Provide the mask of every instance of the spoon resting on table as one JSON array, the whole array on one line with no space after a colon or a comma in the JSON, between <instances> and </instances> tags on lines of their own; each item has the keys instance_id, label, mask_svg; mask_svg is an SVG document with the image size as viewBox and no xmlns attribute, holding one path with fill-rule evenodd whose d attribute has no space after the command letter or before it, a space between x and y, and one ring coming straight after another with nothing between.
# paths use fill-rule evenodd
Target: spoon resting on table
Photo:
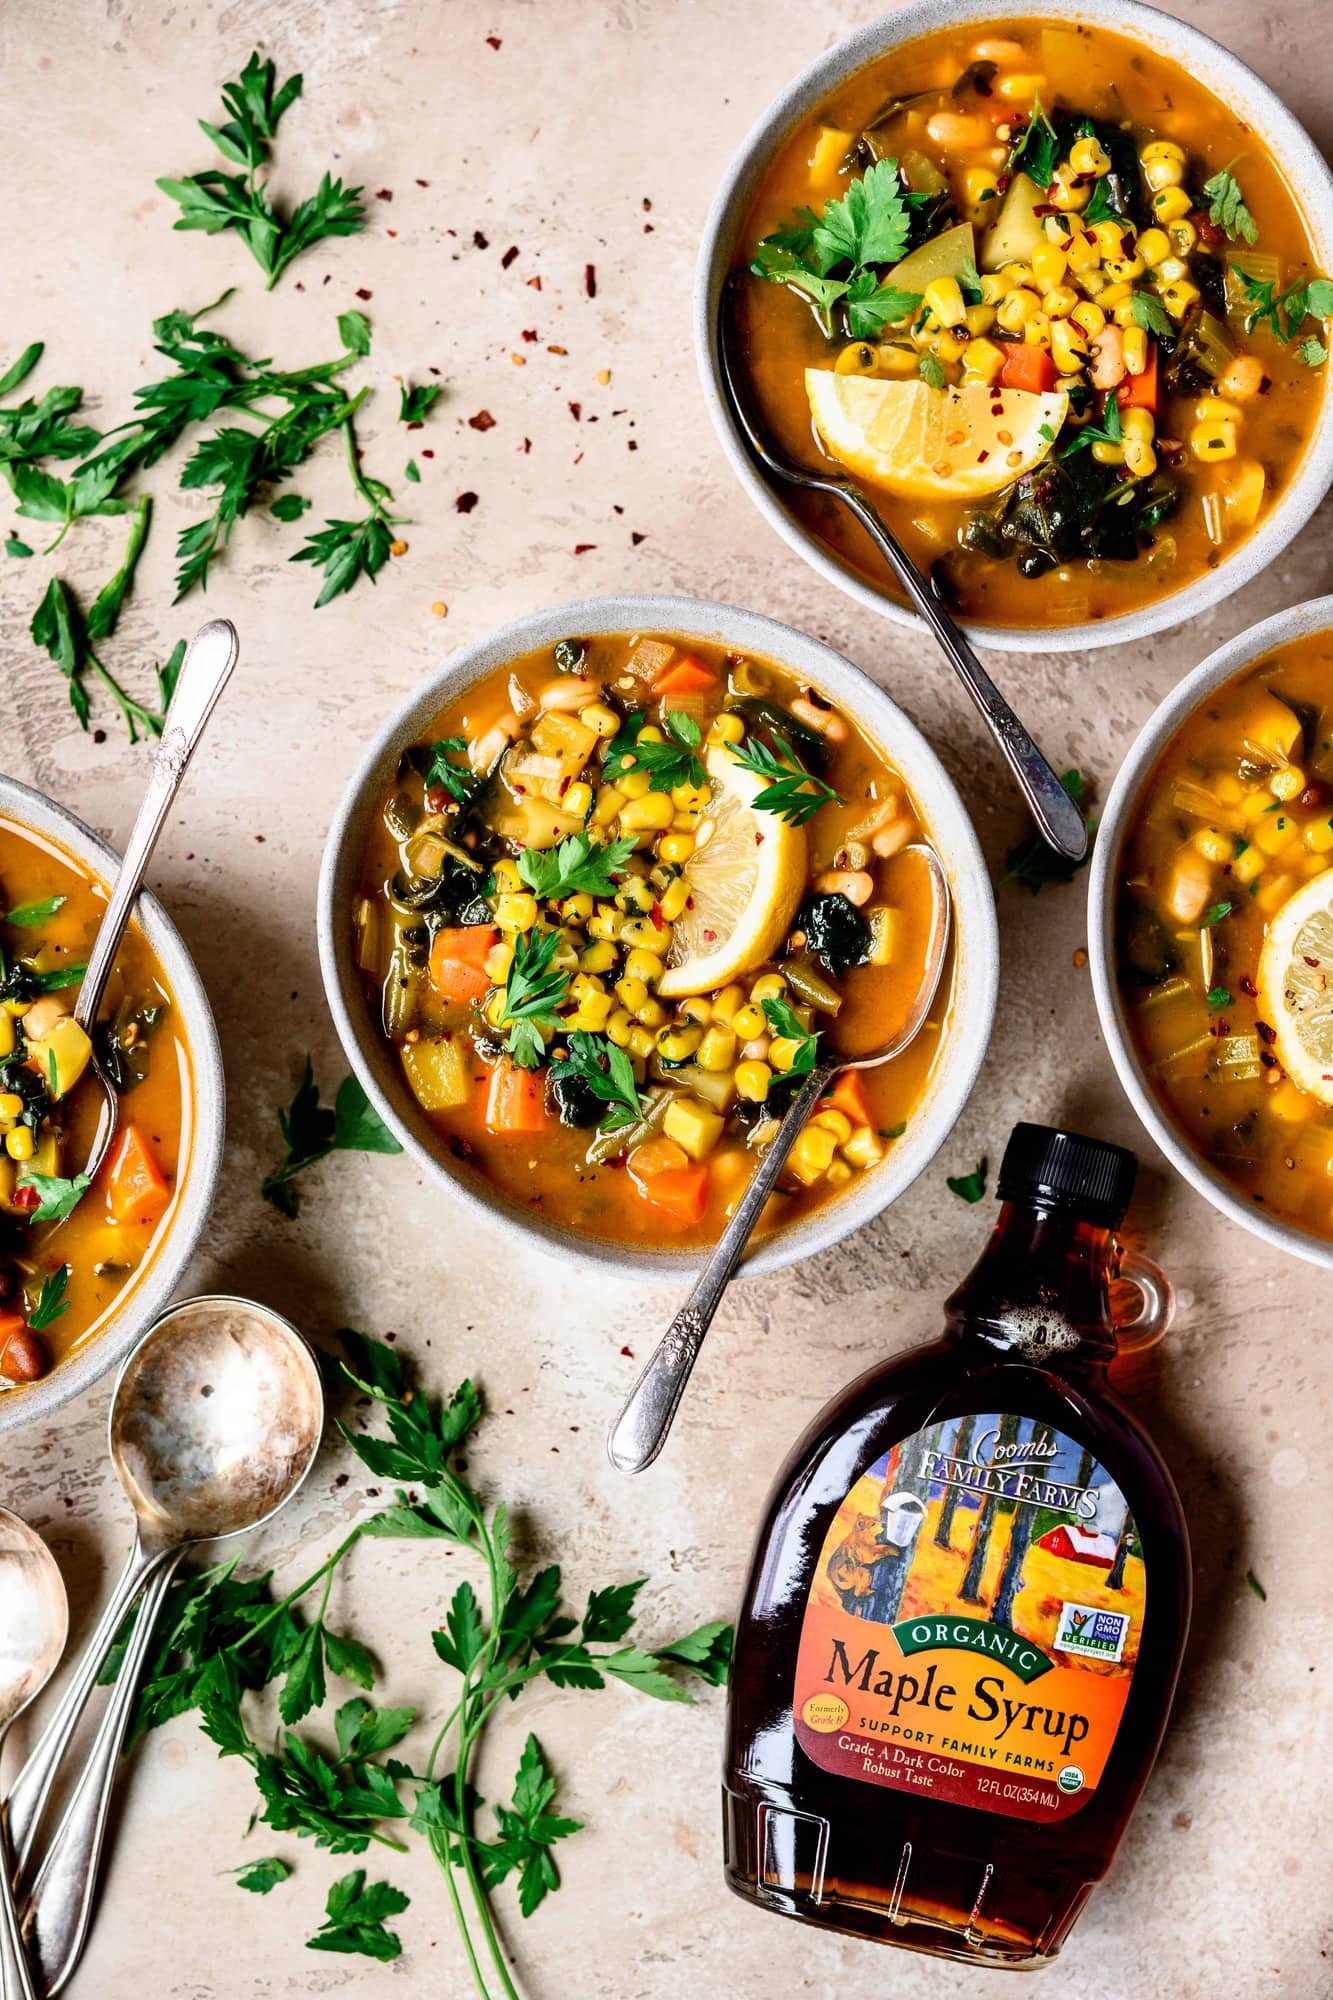
<instances>
[{"instance_id":1,"label":"spoon resting on table","mask_svg":"<svg viewBox=\"0 0 1333 2000\"><path fill-rule=\"evenodd\" d=\"M911 558L858 488L847 478L801 466L781 453L759 420L747 389L737 316L732 303L734 277L726 281L719 306L718 345L721 378L735 422L753 457L766 472L795 487L834 496L854 514L894 573L912 605L943 650L992 733L1047 845L1070 862L1082 861L1087 851L1087 833L1082 813L1066 793L1051 765L996 687L955 620L933 592Z\"/></svg>"},{"instance_id":2,"label":"spoon resting on table","mask_svg":"<svg viewBox=\"0 0 1333 2000\"><path fill-rule=\"evenodd\" d=\"M942 863L931 846L916 843L901 849L900 862L912 857L929 871L932 899L932 917L920 984L907 1016L890 1038L859 1054L834 1050L818 1058L792 1099L745 1192L685 1302L641 1374L611 1432L607 1445L612 1464L626 1474L641 1472L662 1450L707 1332L800 1131L840 1070L876 1068L904 1052L925 1023L943 975L952 923L951 898Z\"/></svg>"},{"instance_id":3,"label":"spoon resting on table","mask_svg":"<svg viewBox=\"0 0 1333 2000\"><path fill-rule=\"evenodd\" d=\"M111 1144L119 1118L119 1096L96 1051L94 1032L99 1006L157 842L198 742L236 663L239 651L238 634L229 620L213 619L195 634L186 653L164 718L162 735L153 752L149 779L119 870L93 944L74 1009L74 1019L93 1043L90 1065L105 1099L92 1152L82 1171L95 1177Z\"/></svg>"}]
</instances>

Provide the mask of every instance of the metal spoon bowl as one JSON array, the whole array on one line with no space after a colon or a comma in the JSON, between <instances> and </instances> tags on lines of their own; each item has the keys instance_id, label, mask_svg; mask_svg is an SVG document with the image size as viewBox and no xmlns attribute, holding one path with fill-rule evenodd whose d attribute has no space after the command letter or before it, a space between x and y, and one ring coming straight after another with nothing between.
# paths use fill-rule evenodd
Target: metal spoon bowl
<instances>
[{"instance_id":1,"label":"metal spoon bowl","mask_svg":"<svg viewBox=\"0 0 1333 2000\"><path fill-rule=\"evenodd\" d=\"M68 1600L61 1575L45 1543L16 1514L0 1507L0 1746L11 1723L47 1684L63 1653L68 1633ZM0 2000L32 2000L33 1987L21 1940L14 1906L5 1812L0 1806Z\"/></svg>"},{"instance_id":2,"label":"metal spoon bowl","mask_svg":"<svg viewBox=\"0 0 1333 2000\"><path fill-rule=\"evenodd\" d=\"M943 865L932 847L919 842L902 849L899 860L915 856L928 868L932 893L932 915L921 980L908 1015L892 1036L877 1046L851 1055L834 1049L815 1064L791 1102L758 1165L751 1182L685 1302L640 1375L610 1435L607 1448L613 1465L627 1475L644 1470L658 1455L664 1445L705 1336L800 1130L836 1074L845 1069L874 1069L900 1055L916 1037L929 1015L945 967L952 924L952 902Z\"/></svg>"},{"instance_id":3,"label":"metal spoon bowl","mask_svg":"<svg viewBox=\"0 0 1333 2000\"><path fill-rule=\"evenodd\" d=\"M106 1656L135 1597L144 1592L119 1672L73 1795L48 1847L30 1895L26 1920L48 2000L63 1987L77 1963L87 1933L115 1767L154 1624L175 1569L191 1544L237 1535L263 1524L296 1493L312 1465L323 1428L323 1391L315 1359L303 1338L282 1317L252 1302L228 1296L206 1296L183 1302L159 1319L123 1364L108 1419L112 1462L137 1516L136 1540L120 1580L54 1716L15 1782L9 1805L15 1871L23 1872L55 1774Z\"/></svg>"},{"instance_id":4,"label":"metal spoon bowl","mask_svg":"<svg viewBox=\"0 0 1333 2000\"><path fill-rule=\"evenodd\" d=\"M90 1069L101 1088L104 1100L93 1148L83 1170L90 1178L97 1172L111 1144L119 1118L119 1094L97 1055L94 1032L100 1003L157 842L196 746L237 661L240 643L234 626L226 619L213 619L196 633L186 653L164 720L162 737L153 754L148 781L105 912L96 934L74 1008L74 1018L94 1043Z\"/></svg>"},{"instance_id":5,"label":"metal spoon bowl","mask_svg":"<svg viewBox=\"0 0 1333 2000\"><path fill-rule=\"evenodd\" d=\"M806 467L788 458L775 444L755 409L740 343L740 327L733 300L738 274L733 273L723 288L718 310L718 354L723 387L738 429L752 455L766 472L792 486L834 496L854 514L894 573L913 606L943 650L991 732L1032 813L1041 834L1054 851L1074 862L1082 860L1088 848L1084 817L1066 793L1053 769L997 688L958 625L922 577L912 559L851 479Z\"/></svg>"}]
</instances>

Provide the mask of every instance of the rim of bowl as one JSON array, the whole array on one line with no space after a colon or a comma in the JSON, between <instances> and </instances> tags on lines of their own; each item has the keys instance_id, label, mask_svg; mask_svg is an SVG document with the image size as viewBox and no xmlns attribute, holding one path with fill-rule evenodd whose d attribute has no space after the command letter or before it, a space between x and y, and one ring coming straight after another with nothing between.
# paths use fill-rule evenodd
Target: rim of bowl
<instances>
[{"instance_id":1,"label":"rim of bowl","mask_svg":"<svg viewBox=\"0 0 1333 2000\"><path fill-rule=\"evenodd\" d=\"M745 491L777 533L828 581L877 614L921 634L926 630L918 615L873 586L802 526L754 463L731 417L721 380L716 335L718 302L740 229L764 174L793 129L843 82L874 60L938 28L978 22L994 28L1009 19L1080 22L1143 42L1190 72L1224 102L1242 109L1259 141L1277 162L1305 216L1316 266L1333 270L1333 173L1300 123L1276 94L1250 67L1199 28L1134 0L911 0L901 9L854 32L804 68L756 120L727 169L704 225L695 277L693 305L695 351L706 404L725 454ZM959 621L978 646L1027 654L1088 649L1135 640L1194 620L1257 576L1293 541L1333 483L1333 425L1325 421L1330 392L1326 384L1322 412L1293 478L1264 522L1214 569L1160 600L1105 619L1074 625L1018 627Z\"/></svg>"},{"instance_id":2,"label":"rim of bowl","mask_svg":"<svg viewBox=\"0 0 1333 2000\"><path fill-rule=\"evenodd\" d=\"M591 636L661 632L753 652L803 676L845 706L893 760L915 795L949 874L955 913L955 982L950 1033L906 1135L867 1180L761 1244L742 1266L741 1276L773 1271L829 1247L882 1211L920 1176L952 1130L974 1084L989 1041L998 993L999 946L993 893L979 841L957 788L922 732L877 684L832 648L760 614L704 600L638 593L575 601L530 614L458 649L395 708L359 761L331 822L318 885L318 947L325 992L346 1057L382 1118L418 1164L471 1211L571 1262L609 1267L625 1273L689 1273L707 1252L658 1252L569 1231L452 1170L424 1119L413 1114L387 1045L369 1015L360 974L352 962L350 913L371 818L401 752L450 700L491 671L574 631Z\"/></svg>"},{"instance_id":3,"label":"rim of bowl","mask_svg":"<svg viewBox=\"0 0 1333 2000\"><path fill-rule=\"evenodd\" d=\"M1121 847L1143 784L1178 728L1209 694L1278 647L1314 633L1333 630L1333 594L1286 608L1225 642L1197 666L1150 715L1125 758L1106 801L1089 876L1088 895L1088 950L1095 1002L1103 1038L1123 1088L1143 1126L1184 1180L1224 1215L1266 1243L1326 1269L1333 1269L1333 1240L1323 1240L1248 1203L1234 1186L1194 1150L1153 1092L1126 1025L1125 1010L1113 970L1115 891Z\"/></svg>"},{"instance_id":4,"label":"rim of bowl","mask_svg":"<svg viewBox=\"0 0 1333 2000\"><path fill-rule=\"evenodd\" d=\"M163 968L177 1002L191 1071L192 1117L186 1166L178 1176L178 1207L142 1278L129 1293L124 1310L113 1309L97 1336L36 1383L21 1390L0 1392L0 1436L48 1416L83 1392L126 1358L148 1326L161 1316L193 1256L209 1216L219 1175L225 1130L225 1078L215 1024L205 989L179 931L156 896L144 889L136 904L135 919ZM59 844L91 872L105 891L120 865L121 855L72 811L16 780L0 774L0 814Z\"/></svg>"}]
</instances>

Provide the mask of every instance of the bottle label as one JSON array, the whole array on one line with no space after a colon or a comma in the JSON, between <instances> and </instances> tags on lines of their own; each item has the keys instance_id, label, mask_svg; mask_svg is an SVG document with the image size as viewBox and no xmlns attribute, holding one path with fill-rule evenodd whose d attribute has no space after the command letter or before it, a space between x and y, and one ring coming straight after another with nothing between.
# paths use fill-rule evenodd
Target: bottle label
<instances>
[{"instance_id":1,"label":"bottle label","mask_svg":"<svg viewBox=\"0 0 1333 2000\"><path fill-rule=\"evenodd\" d=\"M825 1538L806 1603L796 1670L794 1716L797 1738L812 1760L835 1774L1022 1819L1056 1821L1081 1809L1099 1782L1119 1726L1141 1644L1146 1597L1145 1567L1126 1497L1089 1451L1048 1423L1008 1411L950 1417L906 1438L868 1467L846 1495Z\"/></svg>"}]
</instances>

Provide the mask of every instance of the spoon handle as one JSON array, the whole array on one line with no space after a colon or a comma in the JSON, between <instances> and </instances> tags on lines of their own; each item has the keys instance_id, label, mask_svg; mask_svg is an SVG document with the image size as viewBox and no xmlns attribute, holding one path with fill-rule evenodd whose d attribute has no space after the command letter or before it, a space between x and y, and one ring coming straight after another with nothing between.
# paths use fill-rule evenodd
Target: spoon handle
<instances>
[{"instance_id":1,"label":"spoon handle","mask_svg":"<svg viewBox=\"0 0 1333 2000\"><path fill-rule=\"evenodd\" d=\"M164 720L162 738L154 754L148 784L124 852L123 860L92 948L75 1008L75 1019L90 1033L103 992L155 847L198 741L235 665L240 647L235 627L226 619L215 619L200 629L189 644Z\"/></svg>"},{"instance_id":2,"label":"spoon handle","mask_svg":"<svg viewBox=\"0 0 1333 2000\"><path fill-rule=\"evenodd\" d=\"M987 673L959 626L922 579L921 574L873 509L856 491L838 485L838 493L863 526L897 576L918 614L927 624L988 725L1047 845L1071 861L1080 861L1087 851L1087 834L1082 814L1063 788L1056 773Z\"/></svg>"},{"instance_id":3,"label":"spoon handle","mask_svg":"<svg viewBox=\"0 0 1333 2000\"><path fill-rule=\"evenodd\" d=\"M5 1837L3 1808L0 1808L0 2000L35 2000L35 1992L20 1932L11 1882L9 1850Z\"/></svg>"},{"instance_id":4,"label":"spoon handle","mask_svg":"<svg viewBox=\"0 0 1333 2000\"><path fill-rule=\"evenodd\" d=\"M119 1758L146 1655L163 1601L185 1549L177 1548L162 1560L146 1585L112 1692L102 1715L74 1791L47 1848L24 1912L24 1928L34 1967L38 1969L46 2000L51 2000L64 1988L79 1962L87 1936L100 1870L99 1866Z\"/></svg>"},{"instance_id":5,"label":"spoon handle","mask_svg":"<svg viewBox=\"0 0 1333 2000\"><path fill-rule=\"evenodd\" d=\"M137 1539L110 1599L67 1684L62 1698L9 1790L6 1812L15 1883L24 1877L40 1820L55 1777L105 1660L134 1598L163 1557L145 1554Z\"/></svg>"},{"instance_id":6,"label":"spoon handle","mask_svg":"<svg viewBox=\"0 0 1333 2000\"><path fill-rule=\"evenodd\" d=\"M746 1191L685 1302L643 1370L611 1432L607 1445L612 1464L624 1474L638 1473L650 1465L662 1449L709 1326L800 1130L837 1069L835 1064L817 1063L791 1102Z\"/></svg>"}]
</instances>

